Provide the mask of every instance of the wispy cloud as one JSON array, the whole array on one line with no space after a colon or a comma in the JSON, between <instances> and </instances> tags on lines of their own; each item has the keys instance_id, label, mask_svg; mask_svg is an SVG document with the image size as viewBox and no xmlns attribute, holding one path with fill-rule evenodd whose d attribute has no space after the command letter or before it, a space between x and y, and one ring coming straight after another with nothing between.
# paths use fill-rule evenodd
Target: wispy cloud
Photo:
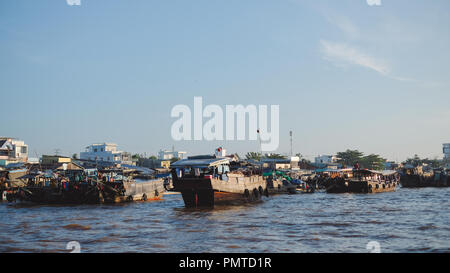
<instances>
[{"instance_id":1,"label":"wispy cloud","mask_svg":"<svg viewBox=\"0 0 450 273\"><path fill-rule=\"evenodd\" d=\"M359 49L343 43L337 43L324 40L321 40L320 43L321 50L323 54L324 59L339 65L346 64L361 66L375 71L385 76L389 75L390 69L384 62L377 59L363 52Z\"/></svg>"},{"instance_id":2,"label":"wispy cloud","mask_svg":"<svg viewBox=\"0 0 450 273\"><path fill-rule=\"evenodd\" d=\"M325 15L325 17L329 22L330 23L336 27L345 34L348 38L352 39L356 39L359 38L360 34L359 28L347 17L333 14L334 15L330 14L329 15Z\"/></svg>"},{"instance_id":3,"label":"wispy cloud","mask_svg":"<svg viewBox=\"0 0 450 273\"><path fill-rule=\"evenodd\" d=\"M378 58L372 56L366 53L362 50L358 48L344 43L340 43L332 42L325 40L320 40L320 48L324 59L338 66L342 66L351 65L363 67L377 72L383 76L396 80L401 81L408 82L412 82L416 80L397 76L391 74L391 69L385 60Z\"/></svg>"}]
</instances>

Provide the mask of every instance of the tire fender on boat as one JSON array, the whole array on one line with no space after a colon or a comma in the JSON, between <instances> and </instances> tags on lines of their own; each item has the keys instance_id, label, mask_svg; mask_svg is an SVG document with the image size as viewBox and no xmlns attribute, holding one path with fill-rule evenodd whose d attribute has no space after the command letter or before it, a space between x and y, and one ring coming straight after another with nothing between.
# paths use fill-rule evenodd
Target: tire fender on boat
<instances>
[{"instance_id":1,"label":"tire fender on boat","mask_svg":"<svg viewBox=\"0 0 450 273\"><path fill-rule=\"evenodd\" d=\"M244 194L245 197L248 198L250 197L250 194L248 189L245 189Z\"/></svg>"},{"instance_id":2,"label":"tire fender on boat","mask_svg":"<svg viewBox=\"0 0 450 273\"><path fill-rule=\"evenodd\" d=\"M259 192L255 187L253 190L253 195L256 200L259 199Z\"/></svg>"},{"instance_id":3,"label":"tire fender on boat","mask_svg":"<svg viewBox=\"0 0 450 273\"><path fill-rule=\"evenodd\" d=\"M262 186L259 186L258 191L259 189L259 194L262 196L264 193Z\"/></svg>"}]
</instances>

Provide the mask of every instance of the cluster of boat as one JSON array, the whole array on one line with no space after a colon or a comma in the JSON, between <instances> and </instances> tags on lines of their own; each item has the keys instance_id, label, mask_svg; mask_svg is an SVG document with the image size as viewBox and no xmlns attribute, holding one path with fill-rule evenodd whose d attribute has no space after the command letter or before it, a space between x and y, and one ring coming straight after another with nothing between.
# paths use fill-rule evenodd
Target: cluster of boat
<instances>
[{"instance_id":1,"label":"cluster of boat","mask_svg":"<svg viewBox=\"0 0 450 273\"><path fill-rule=\"evenodd\" d=\"M9 185L4 175L1 179L4 181L1 183L2 199L9 202L27 202L43 204L89 204L116 203L141 200L143 201L160 199L165 189L166 180L162 178L155 179L151 179L147 181L135 181L136 171L122 168L87 169L75 168L68 170L59 169L52 171L31 171L24 175L16 178L16 181L25 181L23 186L13 185Z\"/></svg>"},{"instance_id":2,"label":"cluster of boat","mask_svg":"<svg viewBox=\"0 0 450 273\"><path fill-rule=\"evenodd\" d=\"M69 169L65 168L55 170L51 173L39 171L31 171L18 178L22 181L27 181L24 185L14 187L8 184L7 176L0 176L0 184L3 200L11 202L28 202L46 204L92 204L155 200L160 199L167 191L180 192L186 207L213 207L217 205L225 205L238 204L258 201L265 197L278 194L291 194L302 193L311 194L317 191L324 191L328 193L376 193L394 191L401 183L403 187L413 187L434 186L445 187L450 185L450 175L444 170L435 171L431 174L422 172L415 169L406 169L399 171L379 171L355 168L331 170L304 175L280 170L264 169L261 165L246 161L234 161L227 157L205 156L195 156L172 163L170 167L170 172L163 178L151 177L145 180L136 179L140 174L136 169L118 168L105 168L89 169L75 168Z\"/></svg>"}]
</instances>

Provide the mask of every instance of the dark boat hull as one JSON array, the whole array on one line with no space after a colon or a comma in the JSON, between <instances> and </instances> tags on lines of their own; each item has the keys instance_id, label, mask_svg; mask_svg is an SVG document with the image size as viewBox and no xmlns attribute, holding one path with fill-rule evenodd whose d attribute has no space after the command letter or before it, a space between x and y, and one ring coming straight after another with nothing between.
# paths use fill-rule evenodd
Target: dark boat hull
<instances>
[{"instance_id":1,"label":"dark boat hull","mask_svg":"<svg viewBox=\"0 0 450 273\"><path fill-rule=\"evenodd\" d=\"M267 188L266 182L262 177L258 177L244 177L237 179L230 178L229 181L225 181L214 179L194 178L174 179L173 183L175 191L181 192L184 201L185 207L189 208L204 207L212 207L220 205L237 205L261 200L262 196L268 196L269 194Z\"/></svg>"},{"instance_id":2,"label":"dark boat hull","mask_svg":"<svg viewBox=\"0 0 450 273\"><path fill-rule=\"evenodd\" d=\"M360 181L338 181L330 185L327 189L326 188L327 193L373 193L390 192L395 191L396 187L399 183L395 182L386 183L382 182Z\"/></svg>"},{"instance_id":3,"label":"dark boat hull","mask_svg":"<svg viewBox=\"0 0 450 273\"><path fill-rule=\"evenodd\" d=\"M66 191L42 187L26 187L19 190L15 195L15 199L22 202L25 202L41 204L94 204L103 203L104 201L102 194L102 192L96 189L91 189L93 190L89 192L75 191Z\"/></svg>"},{"instance_id":4,"label":"dark boat hull","mask_svg":"<svg viewBox=\"0 0 450 273\"><path fill-rule=\"evenodd\" d=\"M449 187L450 185L449 176L445 176L439 177L440 178L436 180L434 176L429 176L427 177L422 175L408 174L401 176L401 180L400 182L403 188L413 188L434 187Z\"/></svg>"},{"instance_id":5,"label":"dark boat hull","mask_svg":"<svg viewBox=\"0 0 450 273\"><path fill-rule=\"evenodd\" d=\"M115 203L138 201L160 200L164 191L164 180L154 180L146 182L124 182L126 191L120 191L105 183L99 186L85 185L75 188L66 189L46 187L25 187L17 191L14 195L13 201L17 200L23 202L42 204L92 204Z\"/></svg>"}]
</instances>

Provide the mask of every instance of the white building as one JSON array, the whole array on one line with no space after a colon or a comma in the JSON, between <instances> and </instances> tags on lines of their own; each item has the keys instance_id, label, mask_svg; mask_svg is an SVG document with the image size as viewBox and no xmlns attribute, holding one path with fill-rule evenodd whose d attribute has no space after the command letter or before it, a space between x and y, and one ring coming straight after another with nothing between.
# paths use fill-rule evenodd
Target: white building
<instances>
[{"instance_id":1,"label":"white building","mask_svg":"<svg viewBox=\"0 0 450 273\"><path fill-rule=\"evenodd\" d=\"M443 144L443 150L444 156L444 160L450 160L450 143L445 143L447 144Z\"/></svg>"},{"instance_id":2,"label":"white building","mask_svg":"<svg viewBox=\"0 0 450 273\"><path fill-rule=\"evenodd\" d=\"M80 159L82 160L99 161L119 163L127 164L131 164L131 158L130 154L122 151L117 151L117 144L111 143L104 143L102 144L93 144L87 147L85 152L80 152Z\"/></svg>"},{"instance_id":3,"label":"white building","mask_svg":"<svg viewBox=\"0 0 450 273\"><path fill-rule=\"evenodd\" d=\"M4 137L0 137L0 165L6 166L10 163L15 163L22 162L24 163L28 161L28 146L22 141L17 139Z\"/></svg>"},{"instance_id":4,"label":"white building","mask_svg":"<svg viewBox=\"0 0 450 273\"><path fill-rule=\"evenodd\" d=\"M158 153L158 159L161 160L170 160L174 158L183 159L185 158L186 152L180 151L174 151L164 150L160 150Z\"/></svg>"},{"instance_id":5,"label":"white building","mask_svg":"<svg viewBox=\"0 0 450 273\"><path fill-rule=\"evenodd\" d=\"M336 163L337 161L337 157L332 155L320 155L317 157L315 157L315 163L318 164L323 164Z\"/></svg>"},{"instance_id":6,"label":"white building","mask_svg":"<svg viewBox=\"0 0 450 273\"><path fill-rule=\"evenodd\" d=\"M227 156L226 149L225 149L222 147L218 147L215 151L215 156L218 157L225 157Z\"/></svg>"}]
</instances>

